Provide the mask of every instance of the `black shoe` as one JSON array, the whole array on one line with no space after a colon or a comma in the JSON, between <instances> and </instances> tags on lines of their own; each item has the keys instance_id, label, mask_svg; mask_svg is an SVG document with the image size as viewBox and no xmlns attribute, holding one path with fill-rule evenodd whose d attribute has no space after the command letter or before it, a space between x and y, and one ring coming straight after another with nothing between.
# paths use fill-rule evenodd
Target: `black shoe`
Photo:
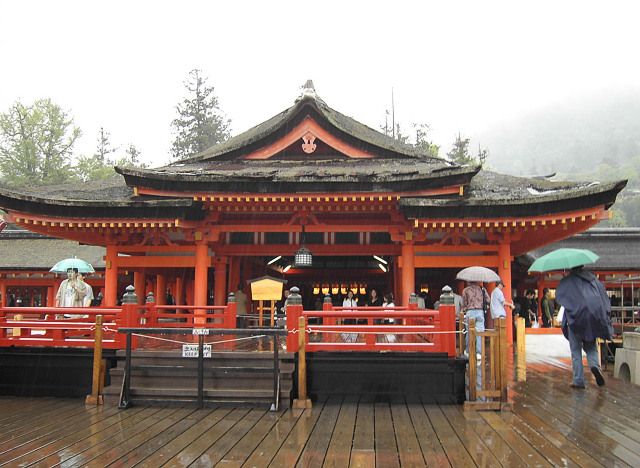
<instances>
[{"instance_id":1,"label":"black shoe","mask_svg":"<svg viewBox=\"0 0 640 468\"><path fill-rule=\"evenodd\" d=\"M591 371L593 374L596 380L597 385L599 386L603 386L605 385L605 381L604 376L600 368L598 367L591 367Z\"/></svg>"},{"instance_id":2,"label":"black shoe","mask_svg":"<svg viewBox=\"0 0 640 468\"><path fill-rule=\"evenodd\" d=\"M571 388L578 389L585 389L585 385L581 385L573 384L573 382L570 386Z\"/></svg>"}]
</instances>

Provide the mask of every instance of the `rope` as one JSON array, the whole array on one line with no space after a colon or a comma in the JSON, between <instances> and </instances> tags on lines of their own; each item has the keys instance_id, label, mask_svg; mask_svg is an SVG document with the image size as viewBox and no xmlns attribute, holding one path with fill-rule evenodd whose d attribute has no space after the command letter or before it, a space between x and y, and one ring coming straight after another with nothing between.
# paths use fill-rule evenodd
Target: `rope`
<instances>
[{"instance_id":1,"label":"rope","mask_svg":"<svg viewBox=\"0 0 640 468\"><path fill-rule=\"evenodd\" d=\"M139 334L135 333L130 333L134 336L135 336L152 339L163 341L180 344L180 345L185 344L189 344L184 342L175 340L168 339L150 335Z\"/></svg>"},{"instance_id":2,"label":"rope","mask_svg":"<svg viewBox=\"0 0 640 468\"><path fill-rule=\"evenodd\" d=\"M179 344L194 344L192 343L188 343L181 341L158 337L157 336L141 334L136 333L132 333L132 335L140 337L152 339L174 343ZM209 342L205 342L204 344L212 345L222 343L240 341L246 340L266 337L268 335L257 335L253 336L233 339Z\"/></svg>"},{"instance_id":3,"label":"rope","mask_svg":"<svg viewBox=\"0 0 640 468\"><path fill-rule=\"evenodd\" d=\"M305 331L308 333L323 333L338 334L347 333L362 334L385 335L406 335L421 334L425 335L438 334L459 334L465 332L455 331L412 331L406 332L388 331L384 332L370 331L346 330L333 330L315 329L309 328Z\"/></svg>"},{"instance_id":4,"label":"rope","mask_svg":"<svg viewBox=\"0 0 640 468\"><path fill-rule=\"evenodd\" d=\"M230 342L240 341L252 339L261 338L268 336L266 335L258 335L254 336L246 337L241 338L224 340L212 342L206 342L206 344L212 344L210 345L216 344Z\"/></svg>"}]
</instances>

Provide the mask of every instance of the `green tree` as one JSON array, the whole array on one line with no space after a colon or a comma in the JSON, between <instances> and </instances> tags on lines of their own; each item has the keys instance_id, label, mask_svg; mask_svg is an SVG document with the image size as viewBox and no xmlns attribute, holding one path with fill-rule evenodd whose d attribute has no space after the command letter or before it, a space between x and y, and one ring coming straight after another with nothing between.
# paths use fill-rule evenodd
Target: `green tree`
<instances>
[{"instance_id":1,"label":"green tree","mask_svg":"<svg viewBox=\"0 0 640 468\"><path fill-rule=\"evenodd\" d=\"M39 99L29 106L16 101L6 113L0 114L0 171L7 183L18 186L31 185L60 184L72 179L71 157L74 145L81 134L80 128L73 126L73 119L57 105L49 99Z\"/></svg>"},{"instance_id":2,"label":"green tree","mask_svg":"<svg viewBox=\"0 0 640 468\"><path fill-rule=\"evenodd\" d=\"M438 157L439 151L439 146L435 144L428 139L428 135L430 128L429 124L423 123L412 123L415 133L415 141L414 146L418 149L422 151L425 156L430 157Z\"/></svg>"},{"instance_id":3,"label":"green tree","mask_svg":"<svg viewBox=\"0 0 640 468\"><path fill-rule=\"evenodd\" d=\"M131 165L139 167L144 167L145 165L140 162L141 151L132 143L130 143L125 150L127 162Z\"/></svg>"},{"instance_id":4,"label":"green tree","mask_svg":"<svg viewBox=\"0 0 640 468\"><path fill-rule=\"evenodd\" d=\"M100 127L98 138L98 142L95 155L94 156L100 163L105 164L111 164L109 156L117 151L117 148L113 148L111 144L110 137L110 133L105 131L104 127Z\"/></svg>"},{"instance_id":5,"label":"green tree","mask_svg":"<svg viewBox=\"0 0 640 468\"><path fill-rule=\"evenodd\" d=\"M462 138L460 132L456 138L453 144L453 148L447 153L447 156L451 162L461 165L466 165L475 164L476 162L469 152L470 138Z\"/></svg>"},{"instance_id":6,"label":"green tree","mask_svg":"<svg viewBox=\"0 0 640 468\"><path fill-rule=\"evenodd\" d=\"M78 158L78 161L74 169L75 174L78 179L84 182L103 180L112 177L114 174L113 166L115 162L110 156L117 151L112 145L110 139L110 133L104 130L101 126L98 136L96 150L94 154L90 156L82 156Z\"/></svg>"},{"instance_id":7,"label":"green tree","mask_svg":"<svg viewBox=\"0 0 640 468\"><path fill-rule=\"evenodd\" d=\"M219 106L218 98L214 95L214 86L207 86L207 78L203 76L201 70L195 69L189 73L188 79L183 83L189 95L176 107L179 116L171 123L175 136L171 151L174 158L183 159L194 155L229 138L230 134L230 120L226 118Z\"/></svg>"}]
</instances>

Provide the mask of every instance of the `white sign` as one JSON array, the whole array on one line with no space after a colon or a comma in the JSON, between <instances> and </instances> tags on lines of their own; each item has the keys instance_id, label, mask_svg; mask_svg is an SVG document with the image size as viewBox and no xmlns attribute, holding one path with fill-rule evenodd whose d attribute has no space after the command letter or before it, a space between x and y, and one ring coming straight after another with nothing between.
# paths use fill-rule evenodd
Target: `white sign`
<instances>
[{"instance_id":1,"label":"white sign","mask_svg":"<svg viewBox=\"0 0 640 468\"><path fill-rule=\"evenodd\" d=\"M195 335L209 335L209 329L205 328L195 328L192 330L192 334Z\"/></svg>"},{"instance_id":2,"label":"white sign","mask_svg":"<svg viewBox=\"0 0 640 468\"><path fill-rule=\"evenodd\" d=\"M198 358L198 348L199 348L198 344L182 344L182 357L191 358ZM204 358L211 358L212 348L211 344L205 344L203 348L204 354Z\"/></svg>"}]
</instances>

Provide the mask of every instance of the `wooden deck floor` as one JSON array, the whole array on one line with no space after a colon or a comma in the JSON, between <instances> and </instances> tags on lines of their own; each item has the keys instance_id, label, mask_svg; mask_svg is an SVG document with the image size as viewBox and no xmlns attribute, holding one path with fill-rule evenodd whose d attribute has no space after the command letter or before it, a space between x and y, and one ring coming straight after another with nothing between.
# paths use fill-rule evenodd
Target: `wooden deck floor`
<instances>
[{"instance_id":1,"label":"wooden deck floor","mask_svg":"<svg viewBox=\"0 0 640 468\"><path fill-rule=\"evenodd\" d=\"M121 410L109 405L102 408L85 407L82 401L46 398L32 399L0 396L0 466L214 466L336 467L453 466L633 466L640 466L640 388L608 377L606 386L600 389L591 384L584 390L569 389L570 375L567 361L529 363L527 382L512 385L513 412L464 412L461 406L429 405L407 401L375 401L346 397L314 402L313 410L291 410L274 413L262 409L222 408L199 410L188 408L135 408Z\"/></svg>"}]
</instances>

